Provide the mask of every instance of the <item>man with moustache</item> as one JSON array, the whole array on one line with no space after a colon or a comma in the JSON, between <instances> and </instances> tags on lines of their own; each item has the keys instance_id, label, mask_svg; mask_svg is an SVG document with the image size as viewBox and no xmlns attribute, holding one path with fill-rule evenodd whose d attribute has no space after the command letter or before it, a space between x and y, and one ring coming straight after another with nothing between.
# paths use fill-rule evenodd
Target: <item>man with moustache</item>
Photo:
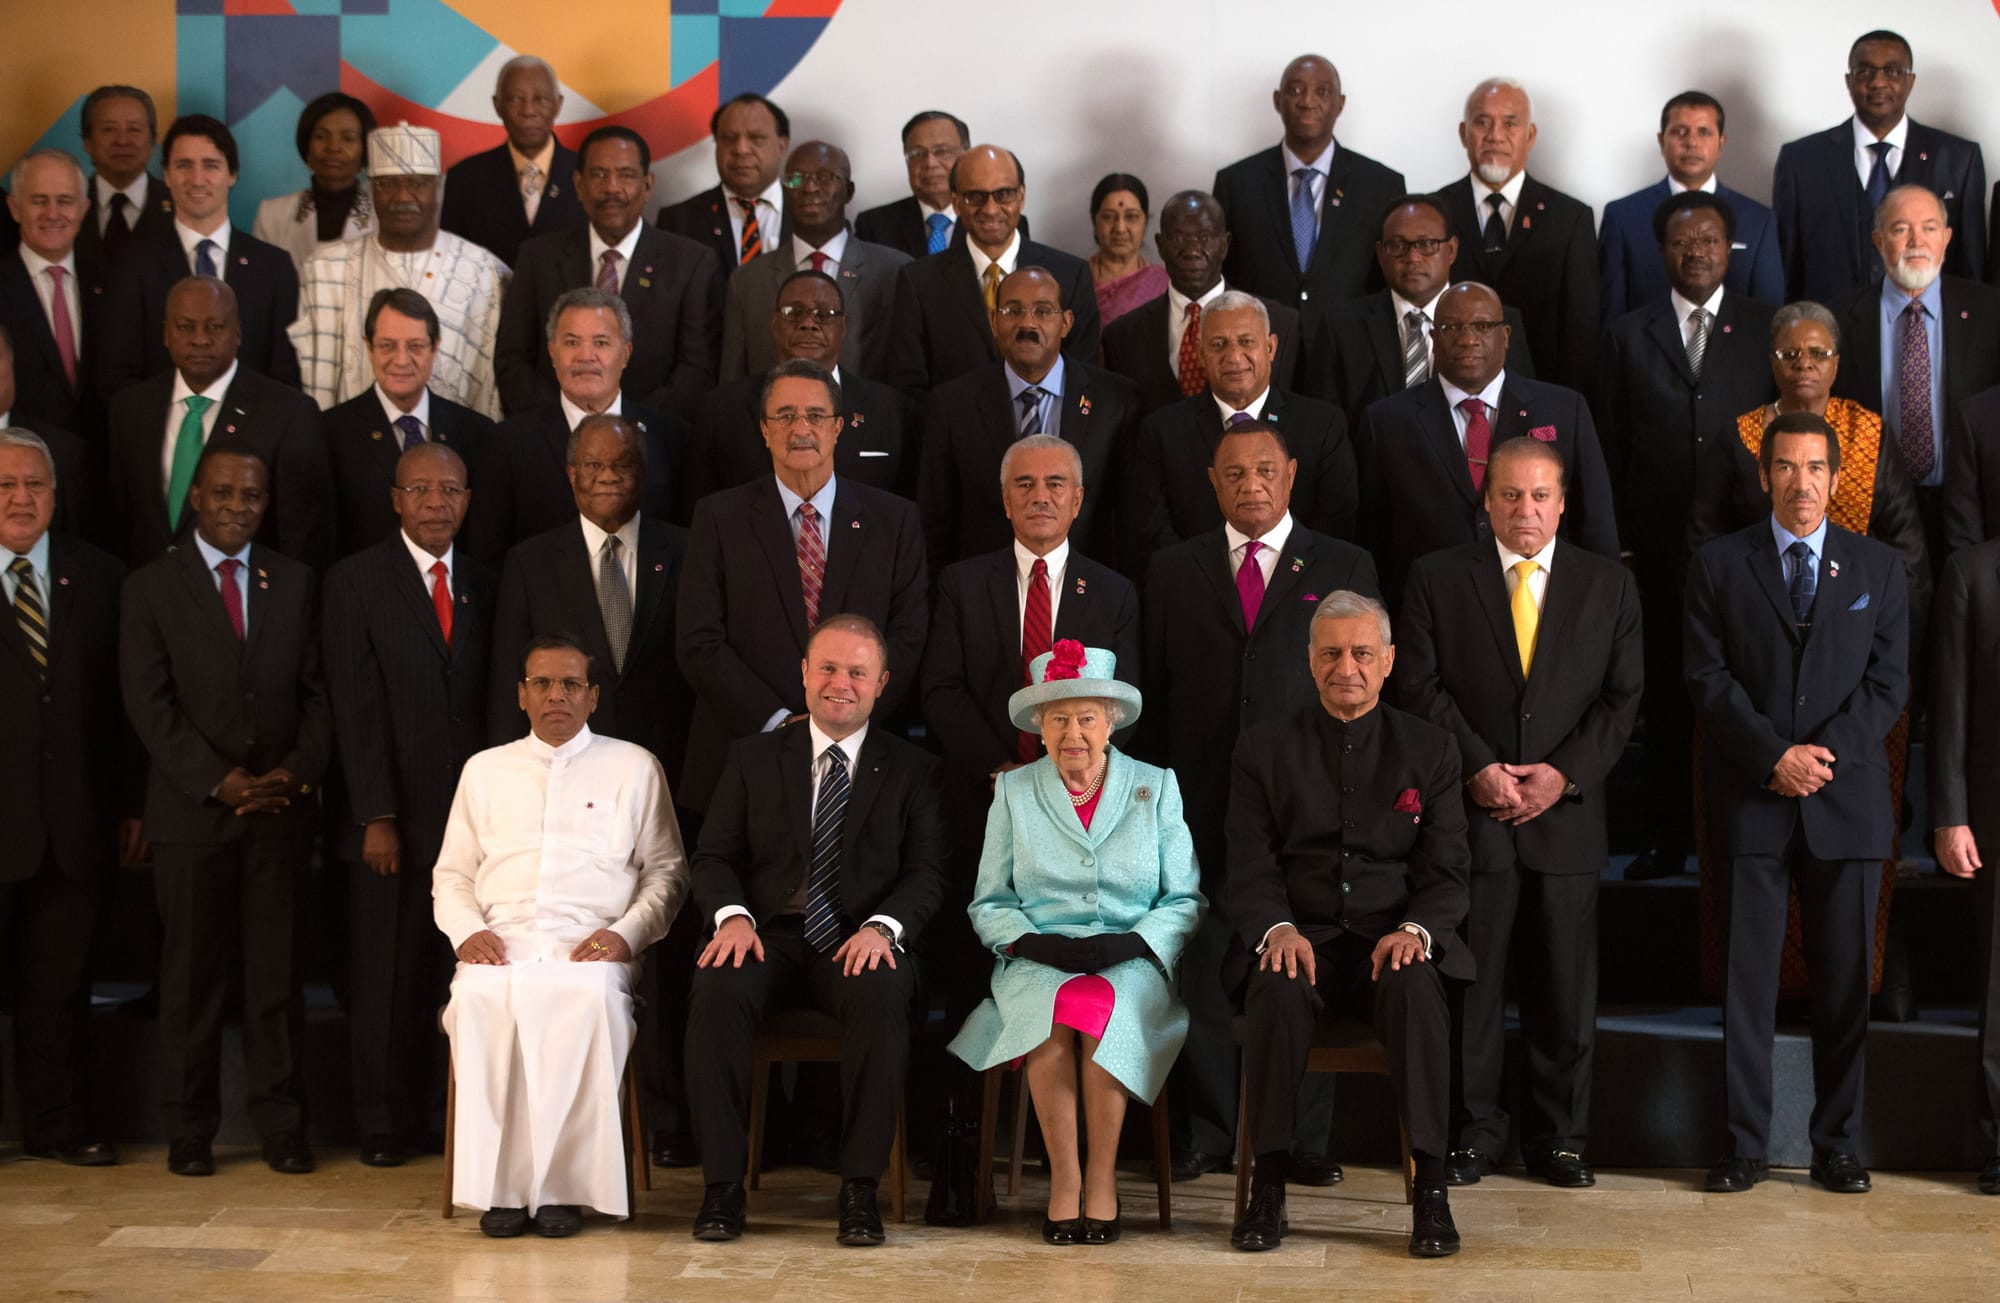
<instances>
[{"instance_id":1,"label":"man with moustache","mask_svg":"<svg viewBox=\"0 0 2000 1303\"><path fill-rule=\"evenodd\" d=\"M161 179L147 172L158 135L157 112L151 94L134 85L110 84L96 87L85 97L79 113L82 144L93 168L82 226L76 239L89 261L111 267L135 239L145 239L167 232L175 201Z\"/></svg>"},{"instance_id":2,"label":"man with moustache","mask_svg":"<svg viewBox=\"0 0 2000 1303\"><path fill-rule=\"evenodd\" d=\"M722 278L726 281L738 267L790 239L789 219L784 216L779 170L790 147L790 117L774 102L760 94L744 90L718 106L708 122L720 184L661 210L658 227L708 246L718 258Z\"/></svg>"},{"instance_id":3,"label":"man with moustache","mask_svg":"<svg viewBox=\"0 0 2000 1303\"><path fill-rule=\"evenodd\" d=\"M953 206L950 171L957 158L972 146L969 128L964 121L946 111L933 109L916 113L902 128L901 141L911 195L860 213L855 222L855 234L862 240L899 250L912 259L943 252L953 240L958 222Z\"/></svg>"},{"instance_id":4,"label":"man with moustache","mask_svg":"<svg viewBox=\"0 0 2000 1303\"><path fill-rule=\"evenodd\" d=\"M857 238L848 227L845 214L855 192L846 152L822 141L809 141L791 152L783 178L786 212L792 231L789 241L744 264L730 280L723 332L721 375L725 381L765 373L779 360L765 324L775 304L778 286L796 269L809 269L832 277L841 288L845 331L840 360L850 378L861 375L877 380L885 373L887 341L897 270L911 260L898 251Z\"/></svg>"},{"instance_id":5,"label":"man with moustache","mask_svg":"<svg viewBox=\"0 0 2000 1303\"><path fill-rule=\"evenodd\" d=\"M15 166L9 178L8 208L20 228L19 245L0 256L0 322L14 343L16 394L13 414L92 437L101 427L104 406L91 380L102 314L103 264L93 250L79 247L79 232L86 220L84 175L74 158L62 150L47 149L28 152Z\"/></svg>"},{"instance_id":6,"label":"man with moustache","mask_svg":"<svg viewBox=\"0 0 2000 1303\"><path fill-rule=\"evenodd\" d=\"M1201 317L1229 288L1222 270L1232 241L1220 203L1203 191L1185 190L1172 195L1160 208L1156 246L1169 276L1168 293L1138 306L1104 328L1104 366L1130 379L1140 390L1142 417L1198 394L1210 383L1201 346ZM1271 368L1276 385L1289 389L1299 364L1301 315L1296 309L1265 298L1263 302L1279 347Z\"/></svg>"},{"instance_id":7,"label":"man with moustache","mask_svg":"<svg viewBox=\"0 0 2000 1303\"><path fill-rule=\"evenodd\" d=\"M1138 397L1129 381L1062 352L1074 326L1075 314L1063 307L1061 282L1044 268L1025 265L999 282L990 322L1001 360L978 367L930 392L923 420L925 442L918 495L931 564L938 567L1003 546L1009 534L998 489L999 455L1013 440L1033 434L1058 434L1078 449L1086 480L1107 505L1118 502L1120 463L1128 456L1137 421ZM1111 554L1114 507L1084 500L1075 532L1098 555Z\"/></svg>"},{"instance_id":8,"label":"man with moustache","mask_svg":"<svg viewBox=\"0 0 2000 1303\"><path fill-rule=\"evenodd\" d=\"M586 219L522 243L501 312L495 365L503 409L513 418L554 397L558 386L544 334L550 310L565 292L590 286L621 298L632 316L630 382L637 400L651 410L685 415L716 378L716 346L721 330L722 276L712 253L694 242L644 224L644 207L653 184L650 147L642 135L624 126L597 127L581 144L573 183Z\"/></svg>"},{"instance_id":9,"label":"man with moustache","mask_svg":"<svg viewBox=\"0 0 2000 1303\"><path fill-rule=\"evenodd\" d=\"M538 57L522 53L506 61L499 71L491 103L507 135L497 147L462 159L447 172L439 226L490 252L510 267L517 263L517 252L526 239L568 229L584 217L574 183L580 157L557 141L552 130L565 102L552 67Z\"/></svg>"},{"instance_id":10,"label":"man with moustache","mask_svg":"<svg viewBox=\"0 0 2000 1303\"><path fill-rule=\"evenodd\" d=\"M441 1130L432 1108L442 1098L444 1065L434 1013L446 997L450 957L431 918L429 869L436 862L460 769L485 743L486 682L496 577L453 545L470 500L465 461L445 442L417 442L395 459L393 486L384 491L397 523L396 535L357 552L328 571L324 629L328 689L344 788L335 847L348 882L350 1070L360 1161L367 1166L397 1166Z\"/></svg>"}]
</instances>

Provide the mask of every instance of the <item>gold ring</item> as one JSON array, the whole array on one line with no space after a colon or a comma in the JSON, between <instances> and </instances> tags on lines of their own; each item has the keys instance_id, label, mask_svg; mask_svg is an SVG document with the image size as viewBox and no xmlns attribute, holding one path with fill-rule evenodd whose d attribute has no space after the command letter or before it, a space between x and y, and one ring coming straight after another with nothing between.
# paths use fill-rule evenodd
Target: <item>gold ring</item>
<instances>
[{"instance_id":1,"label":"gold ring","mask_svg":"<svg viewBox=\"0 0 2000 1303\"><path fill-rule=\"evenodd\" d=\"M591 949L597 951L603 951L607 948L603 944L593 939L590 943Z\"/></svg>"}]
</instances>

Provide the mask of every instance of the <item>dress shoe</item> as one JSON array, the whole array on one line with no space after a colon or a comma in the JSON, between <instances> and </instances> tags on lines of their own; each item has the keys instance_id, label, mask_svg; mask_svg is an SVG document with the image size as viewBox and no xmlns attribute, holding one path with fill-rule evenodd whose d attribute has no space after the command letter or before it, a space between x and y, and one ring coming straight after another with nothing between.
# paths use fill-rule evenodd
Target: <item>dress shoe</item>
<instances>
[{"instance_id":1,"label":"dress shoe","mask_svg":"<svg viewBox=\"0 0 2000 1303\"><path fill-rule=\"evenodd\" d=\"M661 1134L655 1138L650 1154L651 1163L656 1167L671 1168L681 1168L697 1166L700 1160L698 1151L691 1141Z\"/></svg>"},{"instance_id":2,"label":"dress shoe","mask_svg":"<svg viewBox=\"0 0 2000 1303\"><path fill-rule=\"evenodd\" d=\"M1451 1186L1467 1186L1478 1183L1483 1177L1492 1173L1496 1165L1494 1159L1475 1149L1452 1150L1445 1161L1447 1184Z\"/></svg>"},{"instance_id":3,"label":"dress shoe","mask_svg":"<svg viewBox=\"0 0 2000 1303\"><path fill-rule=\"evenodd\" d=\"M533 1228L538 1236L546 1238L565 1238L577 1234L582 1226L581 1210L578 1205L544 1205L537 1211L532 1219Z\"/></svg>"},{"instance_id":4,"label":"dress shoe","mask_svg":"<svg viewBox=\"0 0 2000 1303\"><path fill-rule=\"evenodd\" d=\"M1868 1171L1852 1151L1834 1151L1815 1149L1809 1171L1810 1179L1832 1193L1857 1194L1870 1192L1872 1183Z\"/></svg>"},{"instance_id":5,"label":"dress shoe","mask_svg":"<svg viewBox=\"0 0 2000 1303\"><path fill-rule=\"evenodd\" d=\"M1042 1237L1045 1243L1058 1246L1073 1246L1081 1243L1085 1223L1082 1217L1057 1220L1045 1217L1042 1229Z\"/></svg>"},{"instance_id":6,"label":"dress shoe","mask_svg":"<svg viewBox=\"0 0 2000 1303\"><path fill-rule=\"evenodd\" d=\"M1194 1151L1175 1154L1171 1160L1170 1179L1175 1182L1190 1180L1212 1172L1225 1173L1234 1171L1234 1164L1230 1157Z\"/></svg>"},{"instance_id":7,"label":"dress shoe","mask_svg":"<svg viewBox=\"0 0 2000 1303\"><path fill-rule=\"evenodd\" d=\"M115 1166L119 1161L118 1153L112 1142L79 1137L53 1146L36 1146L24 1147L24 1153L29 1157L54 1159L68 1165L85 1167Z\"/></svg>"},{"instance_id":8,"label":"dress shoe","mask_svg":"<svg viewBox=\"0 0 2000 1303\"><path fill-rule=\"evenodd\" d=\"M315 1171L315 1157L300 1133L287 1131L274 1134L266 1139L263 1146L263 1158L271 1170L284 1174L300 1175Z\"/></svg>"},{"instance_id":9,"label":"dress shoe","mask_svg":"<svg viewBox=\"0 0 2000 1303\"><path fill-rule=\"evenodd\" d=\"M491 1208L481 1215L480 1228L484 1235L494 1238L511 1238L521 1236L529 1226L530 1219L526 1208Z\"/></svg>"},{"instance_id":10,"label":"dress shoe","mask_svg":"<svg viewBox=\"0 0 2000 1303\"><path fill-rule=\"evenodd\" d=\"M1330 1187L1344 1180L1344 1172L1341 1165L1320 1154L1292 1154L1287 1161L1287 1183L1311 1187Z\"/></svg>"},{"instance_id":11,"label":"dress shoe","mask_svg":"<svg viewBox=\"0 0 2000 1303\"><path fill-rule=\"evenodd\" d=\"M1112 1219L1104 1220L1088 1217L1083 1217L1080 1239L1082 1244L1096 1246L1107 1245L1118 1241L1122 1234L1122 1199L1118 1205Z\"/></svg>"},{"instance_id":12,"label":"dress shoe","mask_svg":"<svg viewBox=\"0 0 2000 1303\"><path fill-rule=\"evenodd\" d=\"M1537 1173L1547 1184L1560 1188L1583 1188L1593 1186L1596 1182L1594 1172L1579 1152L1559 1150L1552 1152L1539 1164Z\"/></svg>"},{"instance_id":13,"label":"dress shoe","mask_svg":"<svg viewBox=\"0 0 2000 1303\"><path fill-rule=\"evenodd\" d=\"M707 1241L732 1241L743 1235L747 1202L743 1182L711 1183L706 1186L703 1201L693 1221L693 1237Z\"/></svg>"},{"instance_id":14,"label":"dress shoe","mask_svg":"<svg viewBox=\"0 0 2000 1303\"><path fill-rule=\"evenodd\" d=\"M877 1207L876 1184L869 1181L843 1180L839 1194L839 1222L836 1237L838 1243L852 1247L870 1247L882 1245L885 1239L883 1224Z\"/></svg>"},{"instance_id":15,"label":"dress shoe","mask_svg":"<svg viewBox=\"0 0 2000 1303\"><path fill-rule=\"evenodd\" d=\"M1421 1258L1436 1258L1458 1253L1461 1242L1449 1209L1447 1188L1440 1186L1419 1188L1414 1191L1412 1227L1409 1249L1410 1256Z\"/></svg>"},{"instance_id":16,"label":"dress shoe","mask_svg":"<svg viewBox=\"0 0 2000 1303\"><path fill-rule=\"evenodd\" d=\"M197 1138L175 1140L170 1144L168 1164L171 1173L182 1176L212 1176L216 1170L210 1140Z\"/></svg>"},{"instance_id":17,"label":"dress shoe","mask_svg":"<svg viewBox=\"0 0 2000 1303\"><path fill-rule=\"evenodd\" d=\"M1750 1159L1733 1157L1719 1162L1709 1169L1704 1187L1707 1192L1722 1193L1744 1192L1767 1179L1769 1174L1768 1162L1763 1159Z\"/></svg>"},{"instance_id":18,"label":"dress shoe","mask_svg":"<svg viewBox=\"0 0 2000 1303\"><path fill-rule=\"evenodd\" d=\"M1654 846L1646 849L1626 866L1623 876L1624 881L1653 881L1684 875L1687 853L1685 847Z\"/></svg>"},{"instance_id":19,"label":"dress shoe","mask_svg":"<svg viewBox=\"0 0 2000 1303\"><path fill-rule=\"evenodd\" d=\"M1284 1188L1279 1184L1252 1185L1244 1215L1231 1230L1231 1246L1243 1252L1261 1252L1278 1247L1288 1230Z\"/></svg>"},{"instance_id":20,"label":"dress shoe","mask_svg":"<svg viewBox=\"0 0 2000 1303\"><path fill-rule=\"evenodd\" d=\"M358 1147L359 1161L364 1165L374 1167L399 1167L406 1161L406 1152L400 1141L395 1136L381 1135L369 1135L361 1138Z\"/></svg>"},{"instance_id":21,"label":"dress shoe","mask_svg":"<svg viewBox=\"0 0 2000 1303\"><path fill-rule=\"evenodd\" d=\"M2000 1156L1988 1160L1977 1180L1978 1192L1985 1195L2000 1195Z\"/></svg>"}]
</instances>

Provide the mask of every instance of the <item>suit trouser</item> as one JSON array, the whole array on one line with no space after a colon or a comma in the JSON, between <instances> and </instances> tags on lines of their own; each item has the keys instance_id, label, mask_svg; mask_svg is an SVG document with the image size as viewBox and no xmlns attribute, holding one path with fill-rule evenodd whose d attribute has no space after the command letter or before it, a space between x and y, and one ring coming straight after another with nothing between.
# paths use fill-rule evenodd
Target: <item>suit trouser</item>
<instances>
[{"instance_id":1,"label":"suit trouser","mask_svg":"<svg viewBox=\"0 0 2000 1303\"><path fill-rule=\"evenodd\" d=\"M1995 946L2000 943L2000 898L2000 891L1995 884L1995 866L1978 871L1973 880L1973 895L1976 918L1980 1002L1979 1019L1980 1083L1979 1117L1989 1153L2000 1154L2000 963L1996 963Z\"/></svg>"},{"instance_id":2,"label":"suit trouser","mask_svg":"<svg viewBox=\"0 0 2000 1303\"><path fill-rule=\"evenodd\" d=\"M298 955L302 926L299 883L307 870L317 811L307 806L283 814L245 816L240 840L218 844L155 844L156 890L164 926L160 990L163 1081L161 1111L171 1138L212 1139L220 1123L220 1048L231 960L240 965L243 1043L248 1115L261 1137L304 1129L304 1097L300 1059L303 1020Z\"/></svg>"},{"instance_id":3,"label":"suit trouser","mask_svg":"<svg viewBox=\"0 0 2000 1303\"><path fill-rule=\"evenodd\" d=\"M758 929L766 959L746 958L740 968L723 966L695 970L687 1038L688 1095L707 1183L742 1181L747 1164L747 1124L753 1072L753 1038L765 1016L806 1004L838 1019L842 1030L840 1081L843 1125L840 1164L843 1179L878 1179L888 1162L909 1054L911 1005L917 979L910 955L899 952L895 970L884 964L851 977L805 942L799 915L776 917Z\"/></svg>"},{"instance_id":4,"label":"suit trouser","mask_svg":"<svg viewBox=\"0 0 2000 1303\"><path fill-rule=\"evenodd\" d=\"M447 996L454 959L448 939L438 930L434 916L431 871L438 848L405 842L398 873L380 876L364 864L346 863L349 905L348 1007L354 1119L359 1135L418 1139L442 1130L447 1047L438 1025L439 1010Z\"/></svg>"},{"instance_id":5,"label":"suit trouser","mask_svg":"<svg viewBox=\"0 0 2000 1303\"><path fill-rule=\"evenodd\" d=\"M1820 860L1810 852L1799 829L1784 855L1737 855L1720 877L1722 913L1728 924L1724 990L1726 1102L1735 1157L1767 1158L1773 1101L1772 1061L1782 948L1787 916L1788 882L1796 884L1802 915L1802 940L1809 981L1815 1100L1808 1127L1812 1144L1818 1149L1853 1150L1861 1112L1875 918L1882 860Z\"/></svg>"},{"instance_id":6,"label":"suit trouser","mask_svg":"<svg viewBox=\"0 0 2000 1303\"><path fill-rule=\"evenodd\" d=\"M1472 873L1465 934L1479 973L1461 1000L1459 1036L1460 1092L1453 1122L1458 1146L1498 1158L1505 1146L1509 1119L1501 1103L1504 1050L1505 989L1512 943L1519 940L1518 988L1529 1107L1521 1143L1523 1155L1532 1165L1558 1149L1581 1153L1587 1143L1598 977L1597 874L1542 874L1511 864L1496 870Z\"/></svg>"},{"instance_id":7,"label":"suit trouser","mask_svg":"<svg viewBox=\"0 0 2000 1303\"><path fill-rule=\"evenodd\" d=\"M1450 1018L1444 981L1433 962L1414 963L1393 971L1385 964L1378 981L1369 977L1374 941L1346 933L1315 947L1316 982L1253 968L1246 985L1244 1011L1249 1027L1244 1053L1253 1153L1265 1153L1291 1148L1297 1100L1317 1024L1324 1009L1366 1013L1388 1050L1393 1088L1414 1152L1441 1158L1447 1151L1451 1051Z\"/></svg>"},{"instance_id":8,"label":"suit trouser","mask_svg":"<svg viewBox=\"0 0 2000 1303\"><path fill-rule=\"evenodd\" d=\"M1692 761L1693 714L1682 668L1686 550L1677 544L1667 551L1664 543L1661 549L1669 559L1641 563L1637 568L1643 620L1644 684L1642 702L1645 720L1646 818L1647 836L1665 849L1686 854L1692 847L1691 813L1693 806Z\"/></svg>"},{"instance_id":9,"label":"suit trouser","mask_svg":"<svg viewBox=\"0 0 2000 1303\"><path fill-rule=\"evenodd\" d=\"M98 901L93 885L64 874L51 856L45 856L37 873L25 880L0 884L0 944L13 959L16 996L13 1035L23 1143L31 1149L58 1145L86 1134L87 1100L89 961Z\"/></svg>"},{"instance_id":10,"label":"suit trouser","mask_svg":"<svg viewBox=\"0 0 2000 1303\"><path fill-rule=\"evenodd\" d=\"M654 1139L683 1149L693 1146L693 1128L687 1099L684 1056L692 974L703 940L704 924L695 908L686 907L677 912L665 936L654 946L640 976L639 993L643 1001L639 1016L648 1030L637 1042L638 1065L646 1104L646 1120ZM690 857L699 840L701 814L676 805L675 812Z\"/></svg>"}]
</instances>

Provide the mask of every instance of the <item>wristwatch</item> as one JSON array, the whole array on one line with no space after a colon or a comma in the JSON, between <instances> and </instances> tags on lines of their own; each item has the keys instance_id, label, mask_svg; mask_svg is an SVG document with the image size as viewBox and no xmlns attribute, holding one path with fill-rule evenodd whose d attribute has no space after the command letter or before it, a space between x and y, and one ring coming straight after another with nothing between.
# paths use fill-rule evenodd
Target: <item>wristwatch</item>
<instances>
[{"instance_id":1,"label":"wristwatch","mask_svg":"<svg viewBox=\"0 0 2000 1303\"><path fill-rule=\"evenodd\" d=\"M894 932L887 924L877 920L870 920L862 926L875 930L888 942L892 949L896 947L897 943Z\"/></svg>"},{"instance_id":2,"label":"wristwatch","mask_svg":"<svg viewBox=\"0 0 2000 1303\"><path fill-rule=\"evenodd\" d=\"M1580 789L1577 783L1573 780L1567 782L1563 792L1563 797L1572 799L1577 798L1580 794Z\"/></svg>"}]
</instances>

